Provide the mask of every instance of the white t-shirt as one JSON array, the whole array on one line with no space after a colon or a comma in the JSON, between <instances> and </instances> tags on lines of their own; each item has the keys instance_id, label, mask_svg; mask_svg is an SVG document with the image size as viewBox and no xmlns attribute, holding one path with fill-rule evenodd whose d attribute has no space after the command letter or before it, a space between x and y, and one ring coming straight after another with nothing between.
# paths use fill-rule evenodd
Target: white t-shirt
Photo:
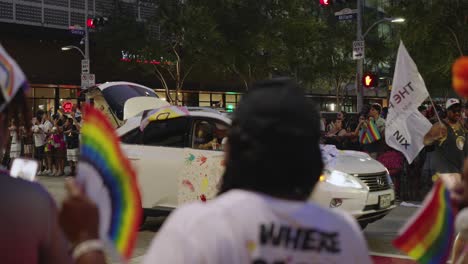
<instances>
[{"instance_id":1,"label":"white t-shirt","mask_svg":"<svg viewBox=\"0 0 468 264\"><path fill-rule=\"evenodd\" d=\"M45 133L49 133L53 127L54 126L51 121L47 120L41 125L40 125Z\"/></svg>"},{"instance_id":2,"label":"white t-shirt","mask_svg":"<svg viewBox=\"0 0 468 264\"><path fill-rule=\"evenodd\" d=\"M35 125L32 128L34 139L35 145L36 147L40 147L44 145L46 143L45 141L47 136L46 133L49 133L51 130L53 126L53 124L48 120L43 123L45 124Z\"/></svg>"},{"instance_id":3,"label":"white t-shirt","mask_svg":"<svg viewBox=\"0 0 468 264\"><path fill-rule=\"evenodd\" d=\"M45 144L45 140L46 136L44 132L42 130L39 125L34 125L32 128L33 135L35 147L39 147L44 145Z\"/></svg>"},{"instance_id":4,"label":"white t-shirt","mask_svg":"<svg viewBox=\"0 0 468 264\"><path fill-rule=\"evenodd\" d=\"M287 263L293 264L320 263L351 263L364 264L371 263L366 243L359 227L354 219L345 213L324 208L312 203L288 201L272 198L268 196L241 190L233 190L205 204L199 203L190 204L177 209L168 219L152 242L151 246L144 259L144 264L161 263L181 264L186 263L224 263L250 263L254 264Z\"/></svg>"}]
</instances>

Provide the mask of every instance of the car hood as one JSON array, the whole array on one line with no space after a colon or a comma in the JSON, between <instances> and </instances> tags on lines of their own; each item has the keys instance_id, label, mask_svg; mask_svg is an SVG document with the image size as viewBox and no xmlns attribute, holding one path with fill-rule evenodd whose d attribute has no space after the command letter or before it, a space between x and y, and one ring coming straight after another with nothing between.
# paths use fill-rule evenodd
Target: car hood
<instances>
[{"instance_id":1,"label":"car hood","mask_svg":"<svg viewBox=\"0 0 468 264\"><path fill-rule=\"evenodd\" d=\"M336 170L348 173L349 174L365 174L380 173L385 171L386 169L381 163L376 160L372 158L367 154L363 152L354 151L338 150L335 146L331 145L321 145L322 155L325 164L325 168L329 170Z\"/></svg>"},{"instance_id":2,"label":"car hood","mask_svg":"<svg viewBox=\"0 0 468 264\"><path fill-rule=\"evenodd\" d=\"M137 115L143 111L151 109L158 108L164 106L168 106L169 104L168 102L154 97L134 97L129 99L125 102L124 109L124 120L126 120L132 117Z\"/></svg>"}]
</instances>

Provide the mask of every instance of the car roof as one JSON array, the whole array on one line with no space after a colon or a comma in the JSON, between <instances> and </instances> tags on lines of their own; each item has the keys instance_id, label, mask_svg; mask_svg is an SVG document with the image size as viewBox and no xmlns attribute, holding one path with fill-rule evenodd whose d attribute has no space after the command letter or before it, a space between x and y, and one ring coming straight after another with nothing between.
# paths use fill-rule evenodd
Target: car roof
<instances>
[{"instance_id":1,"label":"car roof","mask_svg":"<svg viewBox=\"0 0 468 264\"><path fill-rule=\"evenodd\" d=\"M96 87L100 89L102 91L110 87L120 85L126 85L137 86L141 88L151 90L153 93L154 91L154 90L150 88L136 83L121 81L114 81L112 82L106 82L101 84L97 84Z\"/></svg>"},{"instance_id":2,"label":"car roof","mask_svg":"<svg viewBox=\"0 0 468 264\"><path fill-rule=\"evenodd\" d=\"M230 125L232 121L231 120L231 119L227 117L223 114L215 110L213 112L211 111L206 111L206 109L196 109L195 111L191 111L189 107L188 109L190 114L190 117L199 117L210 118L223 121L224 122ZM126 121L124 125L123 125L117 129L117 133L120 137L121 136L136 128L140 127L142 116L142 112L138 115L130 118Z\"/></svg>"}]
</instances>

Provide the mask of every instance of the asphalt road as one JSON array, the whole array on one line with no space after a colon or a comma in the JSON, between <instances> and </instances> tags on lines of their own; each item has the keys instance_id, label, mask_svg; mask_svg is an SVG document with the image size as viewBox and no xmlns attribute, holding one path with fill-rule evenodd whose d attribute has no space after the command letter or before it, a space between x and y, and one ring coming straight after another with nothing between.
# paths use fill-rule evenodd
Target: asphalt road
<instances>
[{"instance_id":1,"label":"asphalt road","mask_svg":"<svg viewBox=\"0 0 468 264\"><path fill-rule=\"evenodd\" d=\"M384 218L374 223L368 225L364 232L364 234L368 242L368 245L371 252L382 254L395 254L400 255L401 253L392 246L391 242L396 236L398 231L416 210L417 208L413 207L399 206ZM134 255L130 263L131 264L140 263L146 250L149 246L152 239L165 219L163 218L148 218L138 235L138 239ZM39 177L39 182L43 184L56 200L59 205L65 196L64 183L64 177ZM111 261L108 263L115 263Z\"/></svg>"}]
</instances>

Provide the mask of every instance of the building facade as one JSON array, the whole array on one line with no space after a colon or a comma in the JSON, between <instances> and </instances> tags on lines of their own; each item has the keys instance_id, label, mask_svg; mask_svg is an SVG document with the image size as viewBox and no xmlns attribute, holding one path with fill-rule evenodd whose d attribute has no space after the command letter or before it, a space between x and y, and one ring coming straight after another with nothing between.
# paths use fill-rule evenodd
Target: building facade
<instances>
[{"instance_id":1,"label":"building facade","mask_svg":"<svg viewBox=\"0 0 468 264\"><path fill-rule=\"evenodd\" d=\"M114 8L117 1L113 0L0 0L0 22L20 24L60 29L68 29L72 26L77 26L84 27L86 24L86 9L89 17L105 16ZM119 1L121 6L129 10L139 20L143 21L149 18L154 12L156 6L149 1L137 0L133 1Z\"/></svg>"},{"instance_id":2,"label":"building facade","mask_svg":"<svg viewBox=\"0 0 468 264\"><path fill-rule=\"evenodd\" d=\"M5 48L20 64L32 84L28 95L35 110L40 109L47 110L60 108L64 102L76 103L80 90L81 56L78 52L73 50L65 52L60 49L64 46L74 45L84 49L83 42L83 36L80 31L86 26L86 14L90 17L107 16L118 4L119 8L124 8L138 20L143 21L148 20L155 11L156 7L153 1L135 0L9 0L0 0L0 27L1 43ZM216 85L204 85L187 83L180 95L184 104L192 106L217 106L221 105L226 109L235 107L240 99L242 88L234 84L223 87ZM100 83L108 81L127 81L139 83L155 89L161 97L165 97L164 92L157 88L161 87L155 77L143 77L140 72L128 70L123 71L101 63L101 59L93 47L93 34L91 33L90 53L91 61L91 71L96 74L96 82ZM319 103L322 111L333 111L337 110L336 97L333 93L321 94L312 92L309 96ZM356 111L354 92L351 88L345 98L341 100L343 108L347 111ZM367 100L383 102L387 95L373 91L366 91ZM151 34L159 34L159 28L153 28ZM120 59L121 54L116 54L116 58Z\"/></svg>"}]
</instances>

